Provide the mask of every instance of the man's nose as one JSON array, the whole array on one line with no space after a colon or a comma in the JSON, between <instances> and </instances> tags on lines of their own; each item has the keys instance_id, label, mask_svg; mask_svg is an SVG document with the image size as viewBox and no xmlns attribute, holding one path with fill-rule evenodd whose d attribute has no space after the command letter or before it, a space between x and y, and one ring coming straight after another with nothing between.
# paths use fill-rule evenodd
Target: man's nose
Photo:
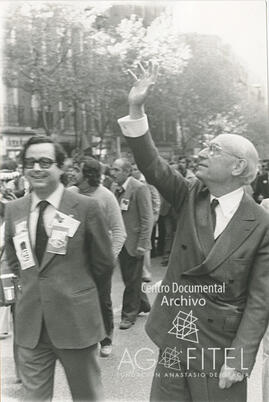
<instances>
[{"instance_id":1,"label":"man's nose","mask_svg":"<svg viewBox=\"0 0 269 402\"><path fill-rule=\"evenodd\" d=\"M208 148L204 148L200 150L198 154L198 158L207 158L208 156Z\"/></svg>"},{"instance_id":2,"label":"man's nose","mask_svg":"<svg viewBox=\"0 0 269 402\"><path fill-rule=\"evenodd\" d=\"M41 170L39 162L34 162L33 170Z\"/></svg>"}]
</instances>

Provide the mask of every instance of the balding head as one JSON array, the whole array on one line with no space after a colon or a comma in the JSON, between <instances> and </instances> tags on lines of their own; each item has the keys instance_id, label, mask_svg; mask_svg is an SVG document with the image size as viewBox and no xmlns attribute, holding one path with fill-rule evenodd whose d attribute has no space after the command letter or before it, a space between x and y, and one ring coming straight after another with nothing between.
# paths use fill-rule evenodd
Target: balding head
<instances>
[{"instance_id":1,"label":"balding head","mask_svg":"<svg viewBox=\"0 0 269 402\"><path fill-rule=\"evenodd\" d=\"M242 180L242 184L250 184L255 178L257 173L259 158L258 153L256 149L252 143L246 138L240 135L232 134L221 134L214 139L214 141L221 145L226 150L230 152L237 157L246 161L246 166L240 177Z\"/></svg>"},{"instance_id":2,"label":"balding head","mask_svg":"<svg viewBox=\"0 0 269 402\"><path fill-rule=\"evenodd\" d=\"M114 181L120 185L122 185L127 179L131 174L132 168L132 166L129 160L125 158L120 158L115 160L112 166L111 170L111 174Z\"/></svg>"},{"instance_id":3,"label":"balding head","mask_svg":"<svg viewBox=\"0 0 269 402\"><path fill-rule=\"evenodd\" d=\"M231 134L221 134L206 144L204 148L199 153L198 163L196 175L201 181L203 181L213 195L220 196L231 192L244 185L250 184L256 178L258 159L258 154L255 148L251 142L242 136Z\"/></svg>"}]
</instances>

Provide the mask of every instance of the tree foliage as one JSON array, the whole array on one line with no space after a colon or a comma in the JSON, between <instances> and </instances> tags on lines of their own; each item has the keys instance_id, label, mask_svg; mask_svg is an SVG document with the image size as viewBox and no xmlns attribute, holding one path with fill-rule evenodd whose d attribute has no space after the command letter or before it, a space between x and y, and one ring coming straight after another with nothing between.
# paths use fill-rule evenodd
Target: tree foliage
<instances>
[{"instance_id":1,"label":"tree foliage","mask_svg":"<svg viewBox=\"0 0 269 402\"><path fill-rule=\"evenodd\" d=\"M102 142L107 132L114 137L119 135L118 118L127 113L127 95L133 80L128 73L128 69L135 71L138 61L146 63L150 60L158 61L160 67L157 85L153 89L146 108L151 121L151 127L157 143L170 142L183 151L190 152L201 140L204 135L216 135L220 132L234 132L255 137L254 125L249 116L246 98L247 89L239 83L247 75L229 47L225 46L218 37L193 34L180 34L169 13L162 13L148 25L138 15L131 15L115 25L110 17L108 6L102 2L86 8L82 3L62 5L58 3L31 3L25 2L13 6L8 16L6 25L5 72L5 81L8 86L21 88L37 99L42 114L44 126L47 134L59 131L65 132L66 127L59 122L72 118L72 127L76 134L78 148L82 147L83 136L88 138L89 144L97 136ZM257 111L252 104L251 109L262 133L265 129L265 115ZM54 110L53 125L48 124L47 117L47 110Z\"/></svg>"}]
</instances>

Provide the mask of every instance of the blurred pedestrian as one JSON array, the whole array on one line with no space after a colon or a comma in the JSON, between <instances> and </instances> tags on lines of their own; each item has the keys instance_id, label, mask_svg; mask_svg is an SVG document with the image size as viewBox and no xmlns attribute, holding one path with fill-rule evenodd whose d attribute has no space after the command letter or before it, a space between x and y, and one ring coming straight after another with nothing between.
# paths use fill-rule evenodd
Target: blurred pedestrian
<instances>
[{"instance_id":1,"label":"blurred pedestrian","mask_svg":"<svg viewBox=\"0 0 269 402\"><path fill-rule=\"evenodd\" d=\"M188 180L191 180L195 178L195 176L194 174L189 167L190 162L188 158L184 156L179 156L178 161L177 169L182 175L184 177Z\"/></svg>"},{"instance_id":2,"label":"blurred pedestrian","mask_svg":"<svg viewBox=\"0 0 269 402\"><path fill-rule=\"evenodd\" d=\"M2 339L6 337L10 334L10 320L11 322L10 306L4 306L4 305L0 307L0 339ZM3 266L4 246L4 227L5 229L4 221L5 205L7 201L3 197L1 193L0 204L0 244L1 266L1 276L3 273ZM4 295L3 293L3 297L4 299Z\"/></svg>"},{"instance_id":3,"label":"blurred pedestrian","mask_svg":"<svg viewBox=\"0 0 269 402\"><path fill-rule=\"evenodd\" d=\"M262 164L262 170L260 174L257 177L254 183L254 189L253 196L254 200L258 203L261 203L264 198L269 198L269 162L265 160Z\"/></svg>"},{"instance_id":4,"label":"blurred pedestrian","mask_svg":"<svg viewBox=\"0 0 269 402\"><path fill-rule=\"evenodd\" d=\"M92 197L97 200L100 206L108 228L112 243L112 248L115 259L118 257L126 238L126 233L120 209L114 194L100 183L101 179L101 166L100 162L92 157L85 157L82 161L80 166L81 172L80 179L77 186L79 193ZM112 351L112 343L114 326L112 302L111 297L111 290L112 282L110 276L107 280L97 283L102 313L106 331L106 336L100 341L101 347L100 354L102 357L106 357L110 355Z\"/></svg>"},{"instance_id":5,"label":"blurred pedestrian","mask_svg":"<svg viewBox=\"0 0 269 402\"><path fill-rule=\"evenodd\" d=\"M145 178L142 173L138 170L136 163L132 163L132 176L136 179L146 184L150 192L152 205L153 219L153 226L152 233L159 218L160 206L161 201L160 200L160 196L156 188L146 182ZM142 281L146 282L150 282L152 280L152 276L150 271L151 265L151 250L148 250L147 250L144 255L143 269L142 274ZM152 234L151 235L151 249L152 249Z\"/></svg>"},{"instance_id":6,"label":"blurred pedestrian","mask_svg":"<svg viewBox=\"0 0 269 402\"><path fill-rule=\"evenodd\" d=\"M0 269L1 275L1 289L2 293L1 297L3 305L0 309L0 327L1 337L3 338L7 337L10 333L11 327L11 320L12 318L13 336L13 355L15 367L15 372L16 376L15 383L21 383L20 373L19 366L18 349L15 340L15 332L14 318L16 297L18 289L14 276L8 264L5 249L5 241L4 237L5 227L5 210L7 202L8 202L16 198L13 194L12 199L8 198L7 199L5 194L0 193L1 194L0 205L1 237L0 241L1 263ZM5 290L5 285L8 287Z\"/></svg>"},{"instance_id":7,"label":"blurred pedestrian","mask_svg":"<svg viewBox=\"0 0 269 402\"><path fill-rule=\"evenodd\" d=\"M113 180L111 176L110 169L110 167L104 164L102 164L102 168L101 183L102 185L110 190L111 190L112 184L113 184Z\"/></svg>"},{"instance_id":8,"label":"blurred pedestrian","mask_svg":"<svg viewBox=\"0 0 269 402\"><path fill-rule=\"evenodd\" d=\"M143 261L145 252L151 248L151 235L153 223L153 217L151 197L148 187L131 176L132 168L131 163L125 158L120 158L114 161L111 171L112 176L118 187L115 192L117 198L120 206L127 234L125 243L119 255L120 268L125 286L123 298L120 327L123 330L128 329L134 324L139 313L144 312L146 313L150 311L150 304L147 295L141 291Z\"/></svg>"}]
</instances>

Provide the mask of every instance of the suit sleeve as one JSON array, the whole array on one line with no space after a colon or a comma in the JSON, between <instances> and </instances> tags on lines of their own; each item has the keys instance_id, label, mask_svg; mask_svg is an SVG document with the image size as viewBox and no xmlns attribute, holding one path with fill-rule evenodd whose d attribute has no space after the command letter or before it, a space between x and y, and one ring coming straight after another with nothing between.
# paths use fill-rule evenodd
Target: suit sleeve
<instances>
[{"instance_id":1,"label":"suit sleeve","mask_svg":"<svg viewBox=\"0 0 269 402\"><path fill-rule=\"evenodd\" d=\"M150 249L151 247L150 242L151 244L151 236L153 224L153 214L151 197L149 189L146 185L143 185L138 188L136 196L137 205L139 213L139 236L138 240L137 247L141 247L145 249Z\"/></svg>"},{"instance_id":2,"label":"suit sleeve","mask_svg":"<svg viewBox=\"0 0 269 402\"><path fill-rule=\"evenodd\" d=\"M253 262L253 268L249 283L249 287L246 306L235 338L232 343L231 347L232 351L229 355L233 358L232 362L234 367L240 371L243 371L242 368L246 367L250 373L254 365L260 342L268 326L269 314L269 244L269 231L267 231L263 241L258 250L255 258Z\"/></svg>"},{"instance_id":3,"label":"suit sleeve","mask_svg":"<svg viewBox=\"0 0 269 402\"><path fill-rule=\"evenodd\" d=\"M160 155L152 140L150 133L148 132L142 136L135 138L126 137L128 144L133 152L135 160L139 169L144 175L148 183L156 187L157 189L164 198L175 207L177 211L178 211L183 203L191 185L188 181L184 179L182 175L170 166Z\"/></svg>"},{"instance_id":4,"label":"suit sleeve","mask_svg":"<svg viewBox=\"0 0 269 402\"><path fill-rule=\"evenodd\" d=\"M89 252L90 264L93 275L97 283L101 281L109 278L112 274L115 262L115 259L112 250L112 245L111 240L109 234L109 229L106 224L102 211L97 201L93 199L89 198L88 202L89 204L87 218L87 225L89 245Z\"/></svg>"}]
</instances>

